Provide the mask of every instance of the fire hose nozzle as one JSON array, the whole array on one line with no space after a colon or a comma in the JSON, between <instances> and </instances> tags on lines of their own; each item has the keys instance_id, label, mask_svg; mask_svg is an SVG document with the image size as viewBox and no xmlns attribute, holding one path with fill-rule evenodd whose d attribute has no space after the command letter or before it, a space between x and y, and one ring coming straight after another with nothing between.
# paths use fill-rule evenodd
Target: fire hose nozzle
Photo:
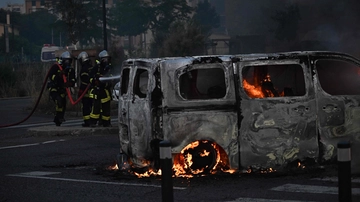
<instances>
[{"instance_id":1,"label":"fire hose nozzle","mask_svg":"<svg viewBox=\"0 0 360 202\"><path fill-rule=\"evenodd\" d=\"M99 80L102 81L107 81L116 80L120 79L120 75L118 75L116 76L104 77L100 77Z\"/></svg>"}]
</instances>

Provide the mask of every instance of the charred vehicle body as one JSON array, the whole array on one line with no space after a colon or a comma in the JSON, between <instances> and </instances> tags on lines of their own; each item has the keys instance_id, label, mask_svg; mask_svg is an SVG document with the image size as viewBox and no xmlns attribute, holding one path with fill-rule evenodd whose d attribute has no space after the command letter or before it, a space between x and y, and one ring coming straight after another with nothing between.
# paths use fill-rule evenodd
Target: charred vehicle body
<instances>
[{"instance_id":1,"label":"charred vehicle body","mask_svg":"<svg viewBox=\"0 0 360 202\"><path fill-rule=\"evenodd\" d=\"M168 140L171 144L174 168L178 167L177 172L193 174L220 169L244 171L255 170L279 170L292 163L303 163L308 161L318 164L335 160L337 155L337 142L342 141L351 141L351 153L358 153L360 149L360 61L349 55L340 53L311 51L312 52L289 52L285 53L187 57L144 59L129 59L124 62L120 78L119 113L119 125L120 153L135 167L141 168L153 166L158 166L159 154L159 141ZM352 158L352 172L359 172L360 158Z\"/></svg>"}]
</instances>

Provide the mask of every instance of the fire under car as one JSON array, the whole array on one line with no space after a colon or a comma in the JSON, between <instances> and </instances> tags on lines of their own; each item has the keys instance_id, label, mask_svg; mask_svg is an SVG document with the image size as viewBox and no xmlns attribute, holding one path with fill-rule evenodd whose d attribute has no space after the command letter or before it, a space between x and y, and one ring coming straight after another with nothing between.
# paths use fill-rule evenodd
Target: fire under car
<instances>
[{"instance_id":1,"label":"fire under car","mask_svg":"<svg viewBox=\"0 0 360 202\"><path fill-rule=\"evenodd\" d=\"M118 111L120 151L124 163L128 163L134 168L159 167L159 143L164 140L170 141L173 163L173 170L178 174L187 174L210 173L220 170L227 171L264 171L269 172L283 169L289 165L320 165L324 163L336 161L338 141L347 141L351 142L351 154L360 153L360 60L344 53L330 52L310 51L308 52L291 52L264 54L222 55L163 58L150 58L129 59L124 61L120 78L119 107ZM360 172L360 158L353 155L351 163L353 173Z\"/></svg>"}]
</instances>

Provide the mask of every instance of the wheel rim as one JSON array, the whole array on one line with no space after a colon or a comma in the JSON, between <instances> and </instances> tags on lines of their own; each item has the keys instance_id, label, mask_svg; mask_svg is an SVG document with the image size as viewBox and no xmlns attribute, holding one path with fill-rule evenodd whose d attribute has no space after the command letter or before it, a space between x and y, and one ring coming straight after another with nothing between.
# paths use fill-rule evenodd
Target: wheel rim
<instances>
[{"instance_id":1,"label":"wheel rim","mask_svg":"<svg viewBox=\"0 0 360 202\"><path fill-rule=\"evenodd\" d=\"M205 173L209 173L210 169L211 171L215 165L217 156L217 152L216 151L210 142L206 141L200 141L198 146L191 148L185 150L183 154L185 161L186 166L189 171L193 174Z\"/></svg>"}]
</instances>

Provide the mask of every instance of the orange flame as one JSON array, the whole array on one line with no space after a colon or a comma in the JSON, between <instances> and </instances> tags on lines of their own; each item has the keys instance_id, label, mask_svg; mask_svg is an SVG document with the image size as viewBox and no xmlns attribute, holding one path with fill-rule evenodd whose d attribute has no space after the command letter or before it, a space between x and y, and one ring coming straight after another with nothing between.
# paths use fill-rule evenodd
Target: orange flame
<instances>
[{"instance_id":1,"label":"orange flame","mask_svg":"<svg viewBox=\"0 0 360 202\"><path fill-rule=\"evenodd\" d=\"M116 161L114 165L112 165L108 166L107 169L108 170L118 170L119 169L117 164Z\"/></svg>"},{"instance_id":2,"label":"orange flame","mask_svg":"<svg viewBox=\"0 0 360 202\"><path fill-rule=\"evenodd\" d=\"M301 162L298 162L298 168L300 168L304 169L305 167L305 165L302 165Z\"/></svg>"},{"instance_id":3,"label":"orange flame","mask_svg":"<svg viewBox=\"0 0 360 202\"><path fill-rule=\"evenodd\" d=\"M266 75L266 77L257 85L251 85L248 81L244 79L242 83L243 83L243 86L247 94L252 98L257 98L272 97L279 96L283 97L284 95L284 91L280 92L280 93L273 87L271 83L271 79L270 75ZM267 84L271 84L271 87L264 85L268 87L263 87L262 85L266 83Z\"/></svg>"},{"instance_id":4,"label":"orange flame","mask_svg":"<svg viewBox=\"0 0 360 202\"><path fill-rule=\"evenodd\" d=\"M159 171L152 170L154 169L150 169L144 173L140 173L134 172L135 175L139 178L141 178L153 176L157 176L162 174L161 169L157 170Z\"/></svg>"},{"instance_id":5,"label":"orange flame","mask_svg":"<svg viewBox=\"0 0 360 202\"><path fill-rule=\"evenodd\" d=\"M243 82L243 86L248 95L253 98L263 98L265 97L260 86L256 86L249 84L244 78Z\"/></svg>"}]
</instances>

